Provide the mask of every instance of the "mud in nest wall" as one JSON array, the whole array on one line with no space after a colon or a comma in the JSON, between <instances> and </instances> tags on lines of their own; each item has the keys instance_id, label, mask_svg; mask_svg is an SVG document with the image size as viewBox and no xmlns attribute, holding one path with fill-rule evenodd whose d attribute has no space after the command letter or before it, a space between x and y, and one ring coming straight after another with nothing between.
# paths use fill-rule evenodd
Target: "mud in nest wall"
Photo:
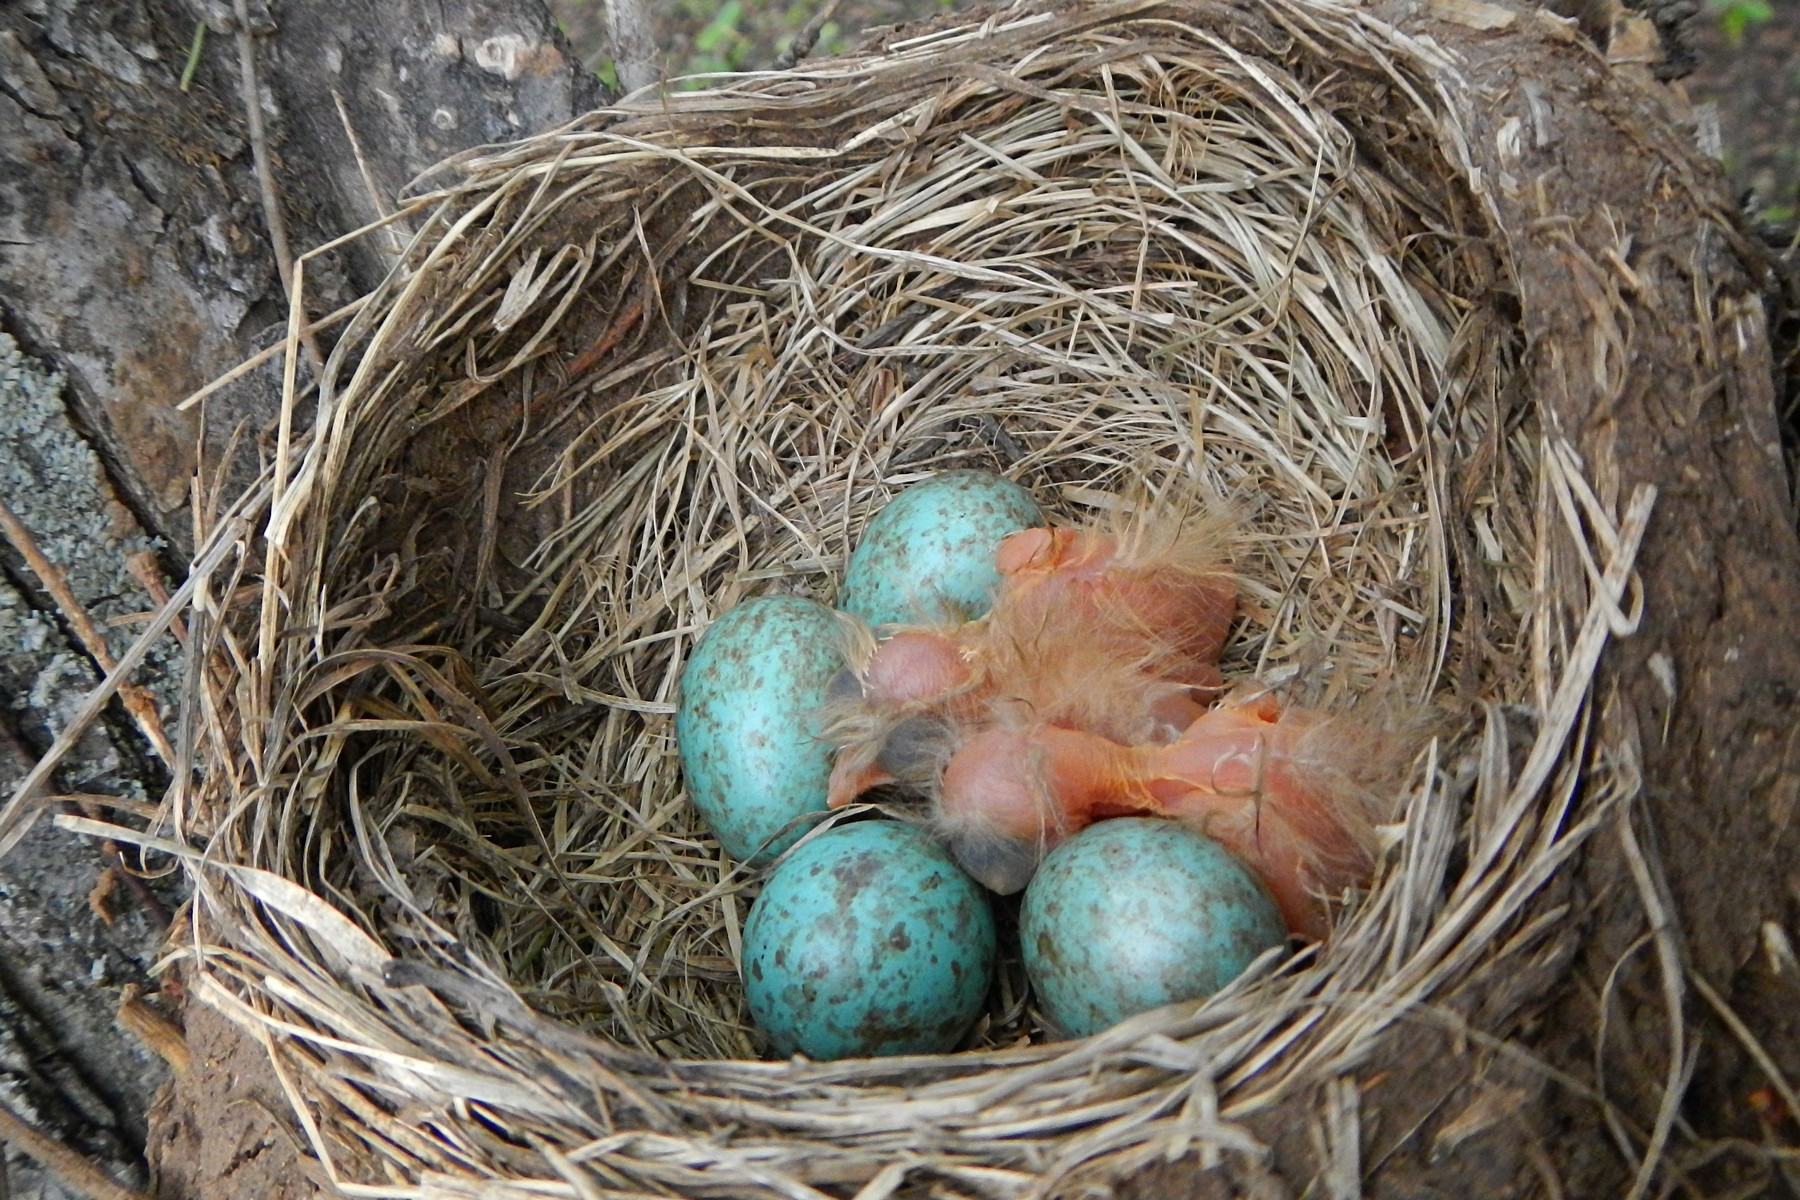
<instances>
[{"instance_id":1,"label":"mud in nest wall","mask_svg":"<svg viewBox=\"0 0 1800 1200\"><path fill-rule=\"evenodd\" d=\"M1236 18L1231 37L1182 28L1152 55L1126 35L1097 31L998 73L926 43L898 86L859 96L857 66L685 100L675 115L580 128L469 164L383 312L346 346L374 345L329 400L304 543L316 561L317 639L294 705L305 732L290 745L320 786L290 793L254 858L338 901L395 953L505 977L538 1010L669 1057L754 1057L736 966L755 877L725 859L684 802L670 724L683 657L709 621L748 595L791 592L832 603L847 554L870 515L907 483L948 467L984 466L1020 481L1061 521L1109 520L1148 497L1214 498L1237 518L1243 606L1225 667L1331 709L1376 692L1464 707L1475 676L1490 699L1530 701L1530 680L1495 671L1525 636L1535 549L1532 431L1511 425L1500 398L1512 361L1511 330L1486 307L1495 271L1468 202L1427 140L1388 124L1392 81L1333 72L1294 42ZM974 1044L1001 1047L1036 1034L1017 963L1008 965ZM1372 904L1339 934L1347 944L1385 920ZM1237 50L1261 37L1290 70ZM1436 161L1436 178L1374 169Z\"/></svg>"}]
</instances>

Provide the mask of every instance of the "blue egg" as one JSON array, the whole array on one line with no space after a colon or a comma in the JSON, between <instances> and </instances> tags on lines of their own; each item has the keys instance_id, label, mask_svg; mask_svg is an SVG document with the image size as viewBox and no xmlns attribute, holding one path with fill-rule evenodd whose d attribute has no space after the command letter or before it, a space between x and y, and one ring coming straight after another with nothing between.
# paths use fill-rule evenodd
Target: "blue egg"
<instances>
[{"instance_id":1,"label":"blue egg","mask_svg":"<svg viewBox=\"0 0 1800 1200\"><path fill-rule=\"evenodd\" d=\"M793 844L806 830L804 823L781 832L806 814L824 811L833 750L820 736L818 714L832 677L845 665L840 619L829 607L798 597L764 597L744 601L713 622L689 657L681 674L675 731L688 796L728 854L741 860L764 862Z\"/></svg>"},{"instance_id":2,"label":"blue egg","mask_svg":"<svg viewBox=\"0 0 1800 1200\"><path fill-rule=\"evenodd\" d=\"M954 1049L981 1013L997 953L995 925L983 890L959 870L944 849L916 828L894 821L865 821L836 827L791 852L769 876L745 926L743 967L749 1012L781 1056L797 1052L814 1059L943 1052Z\"/></svg>"},{"instance_id":3,"label":"blue egg","mask_svg":"<svg viewBox=\"0 0 1800 1200\"><path fill-rule=\"evenodd\" d=\"M1121 818L1096 823L1049 852L1027 887L1019 920L1023 960L1045 1018L1059 1033L1079 1037L1098 1032L1130 1016L1174 1002L1204 998L1225 987L1265 950L1284 944L1287 930L1273 899L1249 868L1211 839L1173 822L1149 818Z\"/></svg>"},{"instance_id":4,"label":"blue egg","mask_svg":"<svg viewBox=\"0 0 1800 1200\"><path fill-rule=\"evenodd\" d=\"M871 520L849 561L838 607L872 624L970 620L985 614L1001 578L993 560L1000 542L1009 534L1043 524L1043 516L1030 494L1019 485L984 470L947 471L905 489Z\"/></svg>"}]
</instances>

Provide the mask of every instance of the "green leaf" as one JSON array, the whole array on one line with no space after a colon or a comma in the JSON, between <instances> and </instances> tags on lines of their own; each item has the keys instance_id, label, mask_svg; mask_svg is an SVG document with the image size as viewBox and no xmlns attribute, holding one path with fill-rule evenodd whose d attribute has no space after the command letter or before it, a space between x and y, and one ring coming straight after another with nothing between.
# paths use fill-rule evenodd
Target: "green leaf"
<instances>
[{"instance_id":1,"label":"green leaf","mask_svg":"<svg viewBox=\"0 0 1800 1200\"><path fill-rule=\"evenodd\" d=\"M727 0L707 25L695 36L694 48L704 54L712 55L722 50L737 37L737 27L742 15L743 7L741 0Z\"/></svg>"},{"instance_id":2,"label":"green leaf","mask_svg":"<svg viewBox=\"0 0 1800 1200\"><path fill-rule=\"evenodd\" d=\"M1768 0L1708 0L1708 7L1719 16L1721 27L1728 40L1734 44L1740 41L1745 31L1749 26L1766 22L1773 18L1773 8Z\"/></svg>"},{"instance_id":3,"label":"green leaf","mask_svg":"<svg viewBox=\"0 0 1800 1200\"><path fill-rule=\"evenodd\" d=\"M1707 0L1707 7L1724 19L1735 17L1747 24L1761 23L1772 18L1773 10L1769 0Z\"/></svg>"}]
</instances>

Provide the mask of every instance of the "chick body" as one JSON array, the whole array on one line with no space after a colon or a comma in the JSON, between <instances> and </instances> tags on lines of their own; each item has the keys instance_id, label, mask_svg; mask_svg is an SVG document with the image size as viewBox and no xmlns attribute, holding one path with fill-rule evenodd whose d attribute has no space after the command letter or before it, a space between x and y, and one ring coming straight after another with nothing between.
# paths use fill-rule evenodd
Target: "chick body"
<instances>
[{"instance_id":1,"label":"chick body","mask_svg":"<svg viewBox=\"0 0 1800 1200\"><path fill-rule=\"evenodd\" d=\"M891 782L930 783L960 740L997 722L1046 724L1086 730L1126 743L1169 741L1205 710L1199 697L1212 694L1222 683L1217 663L1235 607L1235 588L1219 554L1217 530L1195 534L1179 523L1163 523L1122 534L1067 528L1034 528L1004 538L994 556L1002 580L985 617L958 625L898 627L868 651L860 677L860 693L831 722L839 746L828 803L837 808L873 786ZM935 762L916 762L897 772L881 751L890 730L925 715L947 727Z\"/></svg>"},{"instance_id":2,"label":"chick body","mask_svg":"<svg viewBox=\"0 0 1800 1200\"><path fill-rule=\"evenodd\" d=\"M1367 882L1373 867L1373 794L1308 752L1326 718L1263 698L1250 703L1221 705L1200 716L1172 743L1126 746L1085 730L1043 725L1028 730L989 728L967 738L945 768L937 801L938 818L954 851L966 843L977 858L998 858L997 844L1020 843L1042 853L1096 820L1132 813L1171 817L1213 838L1247 862L1269 888L1291 932L1319 939L1328 931L1328 899Z\"/></svg>"}]
</instances>

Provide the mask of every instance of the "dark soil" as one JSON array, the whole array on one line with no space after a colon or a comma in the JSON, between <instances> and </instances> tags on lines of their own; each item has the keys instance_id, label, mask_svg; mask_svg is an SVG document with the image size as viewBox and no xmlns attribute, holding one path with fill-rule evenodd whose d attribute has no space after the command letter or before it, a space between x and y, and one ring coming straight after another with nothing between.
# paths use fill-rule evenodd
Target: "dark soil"
<instances>
[{"instance_id":1,"label":"dark soil","mask_svg":"<svg viewBox=\"0 0 1800 1200\"><path fill-rule=\"evenodd\" d=\"M215 1010L200 1002L186 1005L184 1034L192 1063L159 1098L152 1115L149 1156L160 1168L155 1194L175 1200L311 1200L329 1193L311 1173L319 1169L292 1117L290 1107L264 1049Z\"/></svg>"}]
</instances>

